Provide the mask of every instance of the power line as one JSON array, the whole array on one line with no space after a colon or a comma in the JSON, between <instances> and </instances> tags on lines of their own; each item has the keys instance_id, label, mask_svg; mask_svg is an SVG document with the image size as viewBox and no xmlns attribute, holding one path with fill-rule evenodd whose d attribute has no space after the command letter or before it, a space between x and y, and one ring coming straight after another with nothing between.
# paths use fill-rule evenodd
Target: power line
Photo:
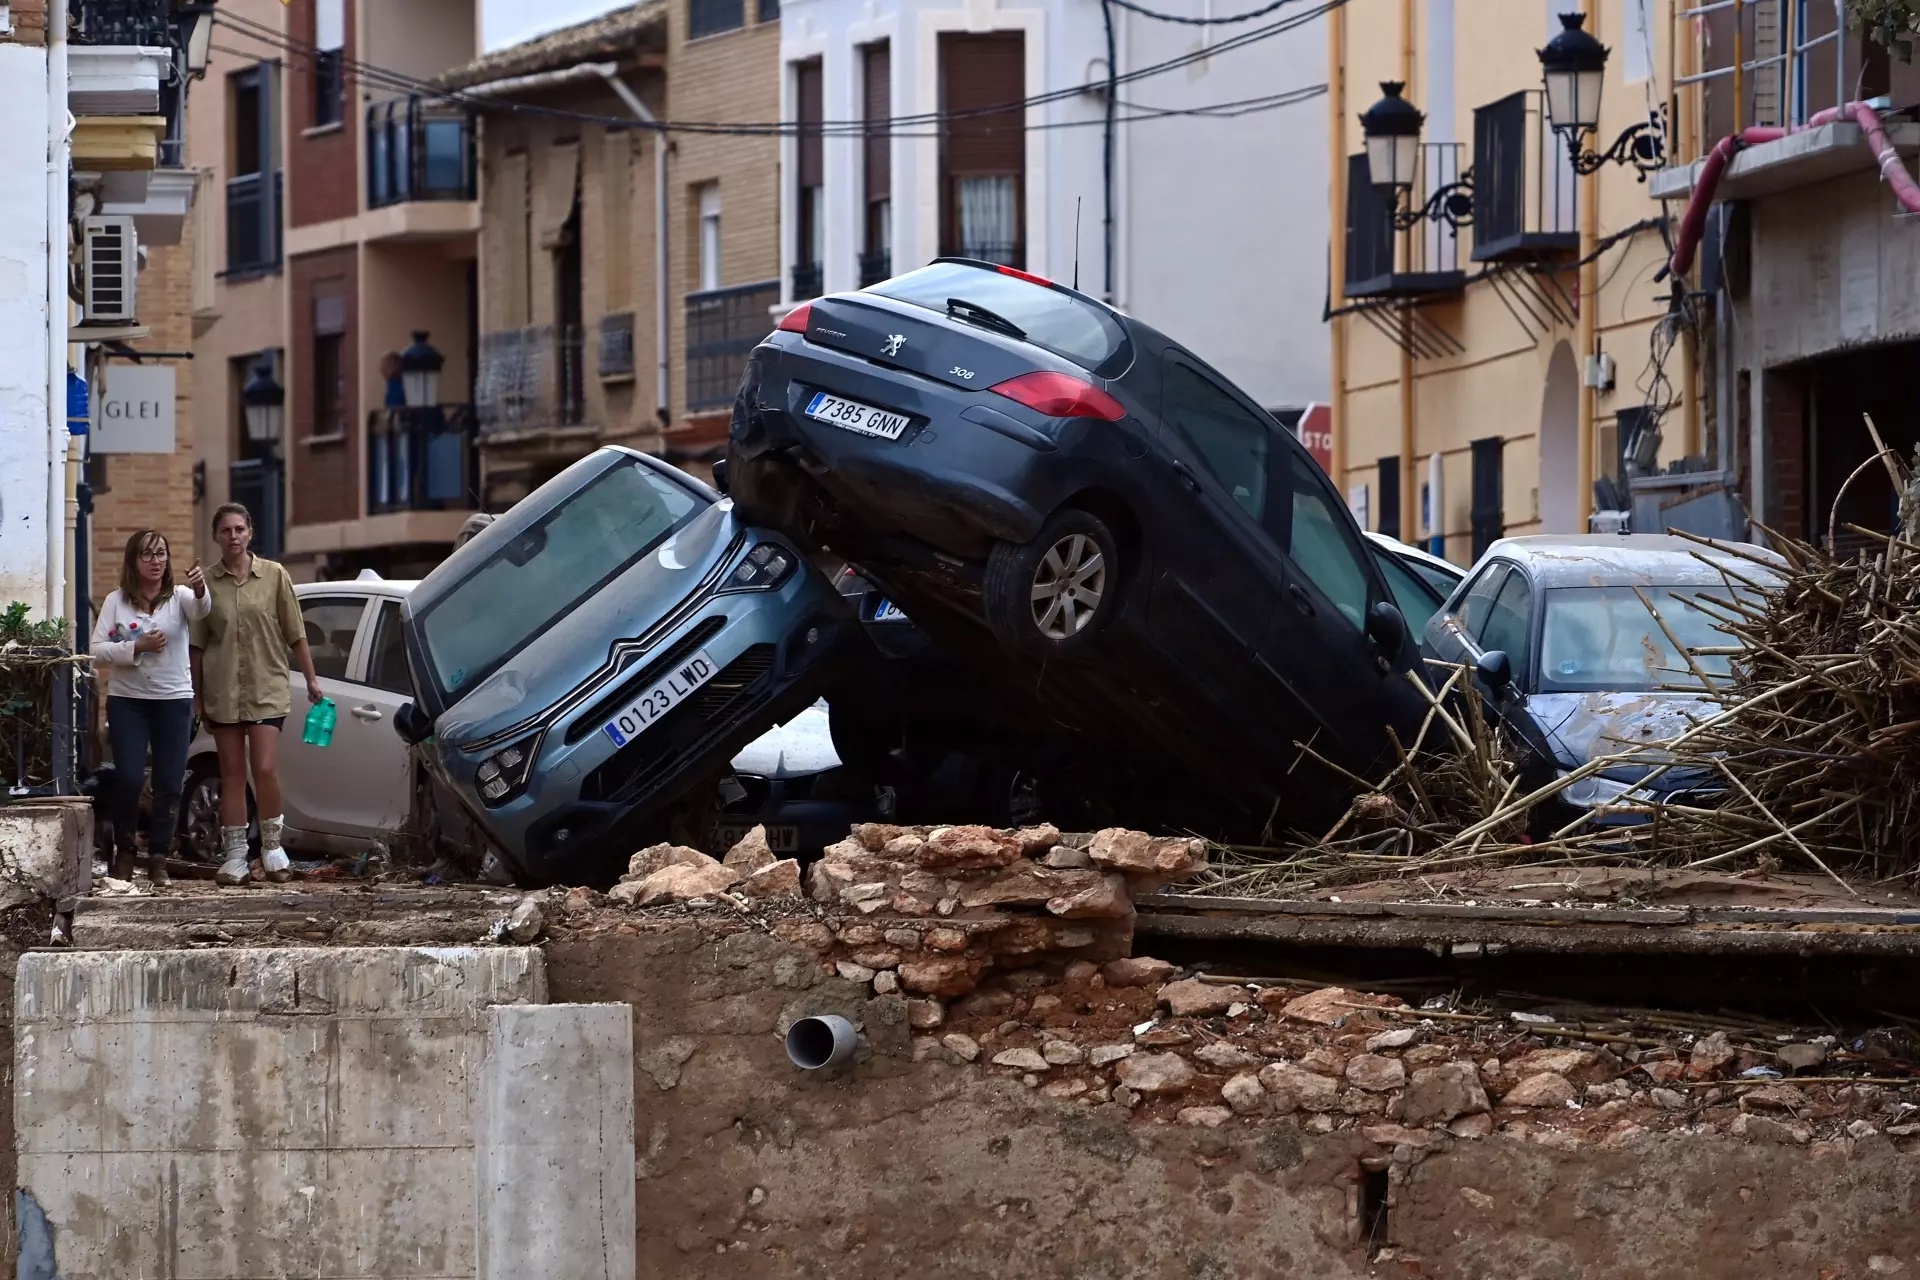
<instances>
[{"instance_id":1,"label":"power line","mask_svg":"<svg viewBox=\"0 0 1920 1280\"><path fill-rule=\"evenodd\" d=\"M1149 9L1131 0L1109 0L1113 5L1151 19L1176 24L1199 26L1231 25L1267 15L1298 0L1275 0L1260 8L1236 15L1225 17L1194 17L1164 13Z\"/></svg>"},{"instance_id":2,"label":"power line","mask_svg":"<svg viewBox=\"0 0 1920 1280\"><path fill-rule=\"evenodd\" d=\"M954 112L934 112L872 120L797 122L642 121L498 99L441 87L371 63L342 57L342 67L362 83L394 91L462 103L479 109L545 116L621 129L736 136L893 136L930 137L938 134L902 134L900 126L944 125L956 120L1008 114L1088 95L1091 87L1078 85L1042 93L1015 102ZM1326 0L1314 8L1201 49L1113 77L1112 84L1125 84L1181 68L1300 27L1346 4L1349 0ZM319 49L252 20L216 10L215 21L240 36L312 62ZM1324 85L1293 91L1303 96L1275 95L1271 107L1278 107L1324 92ZM1199 116L1232 108L1263 109L1252 105L1266 100L1254 99L1190 111ZM1084 122L1053 122L1032 128L1076 127ZM1154 109L1170 115L1182 109Z\"/></svg>"}]
</instances>

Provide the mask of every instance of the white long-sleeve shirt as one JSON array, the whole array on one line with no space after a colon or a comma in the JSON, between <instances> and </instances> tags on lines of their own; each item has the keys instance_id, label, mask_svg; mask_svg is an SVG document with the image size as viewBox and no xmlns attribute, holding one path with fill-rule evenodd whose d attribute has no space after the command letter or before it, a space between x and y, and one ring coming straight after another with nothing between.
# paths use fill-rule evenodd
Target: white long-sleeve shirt
<instances>
[{"instance_id":1,"label":"white long-sleeve shirt","mask_svg":"<svg viewBox=\"0 0 1920 1280\"><path fill-rule=\"evenodd\" d=\"M205 618L212 608L211 592L197 598L190 588L180 586L152 613L141 612L116 589L105 600L92 635L92 650L98 662L111 664L109 695L154 700L192 698L193 692L189 662L189 622ZM137 639L156 630L165 636L166 646L159 652L136 652Z\"/></svg>"}]
</instances>

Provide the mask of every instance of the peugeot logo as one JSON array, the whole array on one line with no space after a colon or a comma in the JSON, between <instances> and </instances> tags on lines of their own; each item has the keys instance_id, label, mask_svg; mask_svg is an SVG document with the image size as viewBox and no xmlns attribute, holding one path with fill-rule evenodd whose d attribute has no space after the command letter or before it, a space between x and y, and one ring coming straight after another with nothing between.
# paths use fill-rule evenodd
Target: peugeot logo
<instances>
[{"instance_id":1,"label":"peugeot logo","mask_svg":"<svg viewBox=\"0 0 1920 1280\"><path fill-rule=\"evenodd\" d=\"M897 355L906 342L905 336L900 334L893 334L888 336L883 344L882 351L883 355L892 356Z\"/></svg>"}]
</instances>

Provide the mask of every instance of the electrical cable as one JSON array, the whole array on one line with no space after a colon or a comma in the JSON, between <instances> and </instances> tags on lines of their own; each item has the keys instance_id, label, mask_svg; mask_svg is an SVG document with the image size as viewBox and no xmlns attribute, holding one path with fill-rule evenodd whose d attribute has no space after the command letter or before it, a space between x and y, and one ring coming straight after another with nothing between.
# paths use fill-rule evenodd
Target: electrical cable
<instances>
[{"instance_id":1,"label":"electrical cable","mask_svg":"<svg viewBox=\"0 0 1920 1280\"><path fill-rule=\"evenodd\" d=\"M1109 0L1113 5L1151 19L1174 24L1201 26L1229 25L1247 21L1272 13L1299 0L1274 0L1260 8L1228 17L1193 17L1169 14L1149 9L1131 0Z\"/></svg>"},{"instance_id":2,"label":"electrical cable","mask_svg":"<svg viewBox=\"0 0 1920 1280\"><path fill-rule=\"evenodd\" d=\"M755 122L665 121L647 122L498 99L445 88L374 64L342 57L342 70L365 85L461 103L492 111L511 111L629 130L738 136L800 136L803 132L823 136L936 136L901 134L899 125L944 125L956 120L1007 114L1089 95L1089 86L1077 85L1039 94L1014 102L956 112L934 112L872 120L759 123ZM1314 8L1195 51L1111 77L1114 85L1131 83L1186 66L1295 29L1344 5L1350 0L1325 0ZM242 37L311 62L319 51L312 43L296 40L264 24L222 11L215 11L215 22ZM1300 92L1306 97L1325 90L1322 86ZM1271 105L1287 105L1295 99L1283 97ZM1194 114L1205 114L1214 109L1200 107ZM1248 104L1220 104L1220 109Z\"/></svg>"}]
</instances>

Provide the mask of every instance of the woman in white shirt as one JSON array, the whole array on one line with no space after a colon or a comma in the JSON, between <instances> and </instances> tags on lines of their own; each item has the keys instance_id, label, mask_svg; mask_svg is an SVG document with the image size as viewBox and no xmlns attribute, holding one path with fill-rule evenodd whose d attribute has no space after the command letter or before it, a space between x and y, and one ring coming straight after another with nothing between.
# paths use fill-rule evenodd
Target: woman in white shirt
<instances>
[{"instance_id":1,"label":"woman in white shirt","mask_svg":"<svg viewBox=\"0 0 1920 1280\"><path fill-rule=\"evenodd\" d=\"M155 886L168 883L164 862L174 843L192 728L194 693L189 666L189 623L206 617L212 605L197 557L185 576L186 593L175 591L168 540L158 530L142 530L128 539L119 588L106 597L92 635L92 648L97 664L110 664L107 708L108 734L116 773L112 812L115 840L112 875L130 879L135 857L134 838L149 751L152 755L154 803L148 843L149 873Z\"/></svg>"}]
</instances>

